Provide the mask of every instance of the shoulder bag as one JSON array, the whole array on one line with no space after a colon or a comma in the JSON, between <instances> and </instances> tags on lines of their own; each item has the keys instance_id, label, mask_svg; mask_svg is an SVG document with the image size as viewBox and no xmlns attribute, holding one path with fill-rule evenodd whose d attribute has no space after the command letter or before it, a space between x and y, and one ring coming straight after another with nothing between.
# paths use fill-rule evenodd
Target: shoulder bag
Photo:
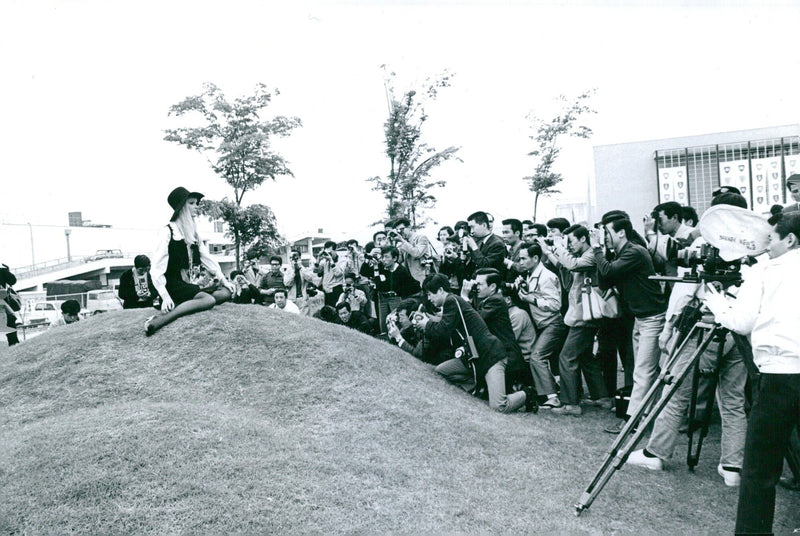
<instances>
[{"instance_id":1,"label":"shoulder bag","mask_svg":"<svg viewBox=\"0 0 800 536\"><path fill-rule=\"evenodd\" d=\"M581 291L582 318L584 322L596 321L602 318L618 318L620 315L620 309L617 294L613 287L602 292L598 287L593 287L591 277L585 277Z\"/></svg>"}]
</instances>

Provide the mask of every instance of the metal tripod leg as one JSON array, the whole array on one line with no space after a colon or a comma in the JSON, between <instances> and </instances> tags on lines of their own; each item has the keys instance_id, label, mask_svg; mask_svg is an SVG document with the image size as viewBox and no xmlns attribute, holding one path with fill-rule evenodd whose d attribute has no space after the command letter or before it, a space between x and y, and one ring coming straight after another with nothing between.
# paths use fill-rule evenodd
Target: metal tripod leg
<instances>
[{"instance_id":1,"label":"metal tripod leg","mask_svg":"<svg viewBox=\"0 0 800 536\"><path fill-rule=\"evenodd\" d=\"M606 454L601 466L575 506L576 516L588 509L615 472L621 468L652 421L658 416L687 375L694 370L694 366L709 345L717 328L713 324L697 322L688 334L673 351L669 356L660 374L649 390L634 414L632 414ZM697 349L683 368L675 375L672 370L680 361L680 357L693 336L700 333L703 335ZM659 395L664 385L669 387L661 395L651 412L645 416L647 409Z\"/></svg>"},{"instance_id":2,"label":"metal tripod leg","mask_svg":"<svg viewBox=\"0 0 800 536\"><path fill-rule=\"evenodd\" d=\"M707 387L705 406L701 419L696 418L699 383L702 374L699 368L700 364L699 358L694 367L689 413L687 464L691 471L698 464L703 441L707 437L713 410L716 390L719 378L718 368L711 377L710 383ZM719 328L714 331L714 340L718 343L717 352L717 364L721 363L723 358L726 339L726 330ZM700 430L696 451L693 451L693 439L695 430Z\"/></svg>"}]
</instances>

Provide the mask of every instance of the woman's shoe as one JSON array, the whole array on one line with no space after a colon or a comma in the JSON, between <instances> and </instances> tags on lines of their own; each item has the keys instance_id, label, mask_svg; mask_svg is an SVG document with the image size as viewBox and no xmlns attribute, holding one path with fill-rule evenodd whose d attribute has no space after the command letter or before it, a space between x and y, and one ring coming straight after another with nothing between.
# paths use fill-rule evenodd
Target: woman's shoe
<instances>
[{"instance_id":1,"label":"woman's shoe","mask_svg":"<svg viewBox=\"0 0 800 536\"><path fill-rule=\"evenodd\" d=\"M151 325L151 321L155 318L155 315L154 315L147 318L144 325L145 329L145 335L148 337L152 335L155 331L155 327Z\"/></svg>"}]
</instances>

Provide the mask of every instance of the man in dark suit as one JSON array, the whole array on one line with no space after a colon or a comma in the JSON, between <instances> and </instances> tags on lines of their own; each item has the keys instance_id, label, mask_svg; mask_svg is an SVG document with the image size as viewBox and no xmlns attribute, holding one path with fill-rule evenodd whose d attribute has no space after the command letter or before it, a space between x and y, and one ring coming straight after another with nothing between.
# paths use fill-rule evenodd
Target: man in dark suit
<instances>
[{"instance_id":1,"label":"man in dark suit","mask_svg":"<svg viewBox=\"0 0 800 536\"><path fill-rule=\"evenodd\" d=\"M474 213L467 218L472 233L464 238L468 251L468 273L481 268L494 268L500 273L501 277L505 278L506 267L504 262L506 255L506 248L502 239L492 233L488 215L484 212L480 211Z\"/></svg>"},{"instance_id":2,"label":"man in dark suit","mask_svg":"<svg viewBox=\"0 0 800 536\"><path fill-rule=\"evenodd\" d=\"M442 310L441 318L437 321L425 313L415 313L415 323L425 331L425 336L433 340L453 340L454 346L459 346L459 341L464 341L463 346L468 349L467 334L473 338L478 357L474 362L474 368L466 364L459 358L450 359L437 366L435 370L449 381L460 386L466 390L472 390L476 385L485 382L488 392L490 408L503 413L509 413L517 410L524 406L528 409L531 404L526 404L527 394L523 391L506 395L505 369L506 365L506 352L502 342L492 334L484 321L465 299L451 294L447 276L435 274L426 278L423 286L431 303Z\"/></svg>"},{"instance_id":3,"label":"man in dark suit","mask_svg":"<svg viewBox=\"0 0 800 536\"><path fill-rule=\"evenodd\" d=\"M134 260L134 268L125 272L121 275L118 290L119 298L123 300L123 309L142 308L154 307L154 300L158 295L149 272L151 264L150 259L145 255L137 255Z\"/></svg>"},{"instance_id":4,"label":"man in dark suit","mask_svg":"<svg viewBox=\"0 0 800 536\"><path fill-rule=\"evenodd\" d=\"M468 301L470 291L474 286L477 291L477 300L476 309L491 333L500 340L503 345L506 356L506 376L510 381L506 384L529 383L526 379L525 371L527 367L516 339L510 319L506 302L501 293L502 280L497 270L490 268L482 268L476 271L475 281L464 281L461 297ZM533 402L532 389L528 401Z\"/></svg>"}]
</instances>

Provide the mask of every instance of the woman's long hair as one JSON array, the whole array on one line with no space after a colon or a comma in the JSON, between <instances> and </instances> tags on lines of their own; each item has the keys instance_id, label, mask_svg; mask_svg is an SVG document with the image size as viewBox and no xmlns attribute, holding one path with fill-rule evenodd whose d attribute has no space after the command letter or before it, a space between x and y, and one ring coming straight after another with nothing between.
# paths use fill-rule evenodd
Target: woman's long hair
<instances>
[{"instance_id":1,"label":"woman's long hair","mask_svg":"<svg viewBox=\"0 0 800 536\"><path fill-rule=\"evenodd\" d=\"M197 244L199 242L199 238L194 220L191 215L188 203L186 203L182 208L177 218L174 223L182 234L187 245Z\"/></svg>"}]
</instances>

